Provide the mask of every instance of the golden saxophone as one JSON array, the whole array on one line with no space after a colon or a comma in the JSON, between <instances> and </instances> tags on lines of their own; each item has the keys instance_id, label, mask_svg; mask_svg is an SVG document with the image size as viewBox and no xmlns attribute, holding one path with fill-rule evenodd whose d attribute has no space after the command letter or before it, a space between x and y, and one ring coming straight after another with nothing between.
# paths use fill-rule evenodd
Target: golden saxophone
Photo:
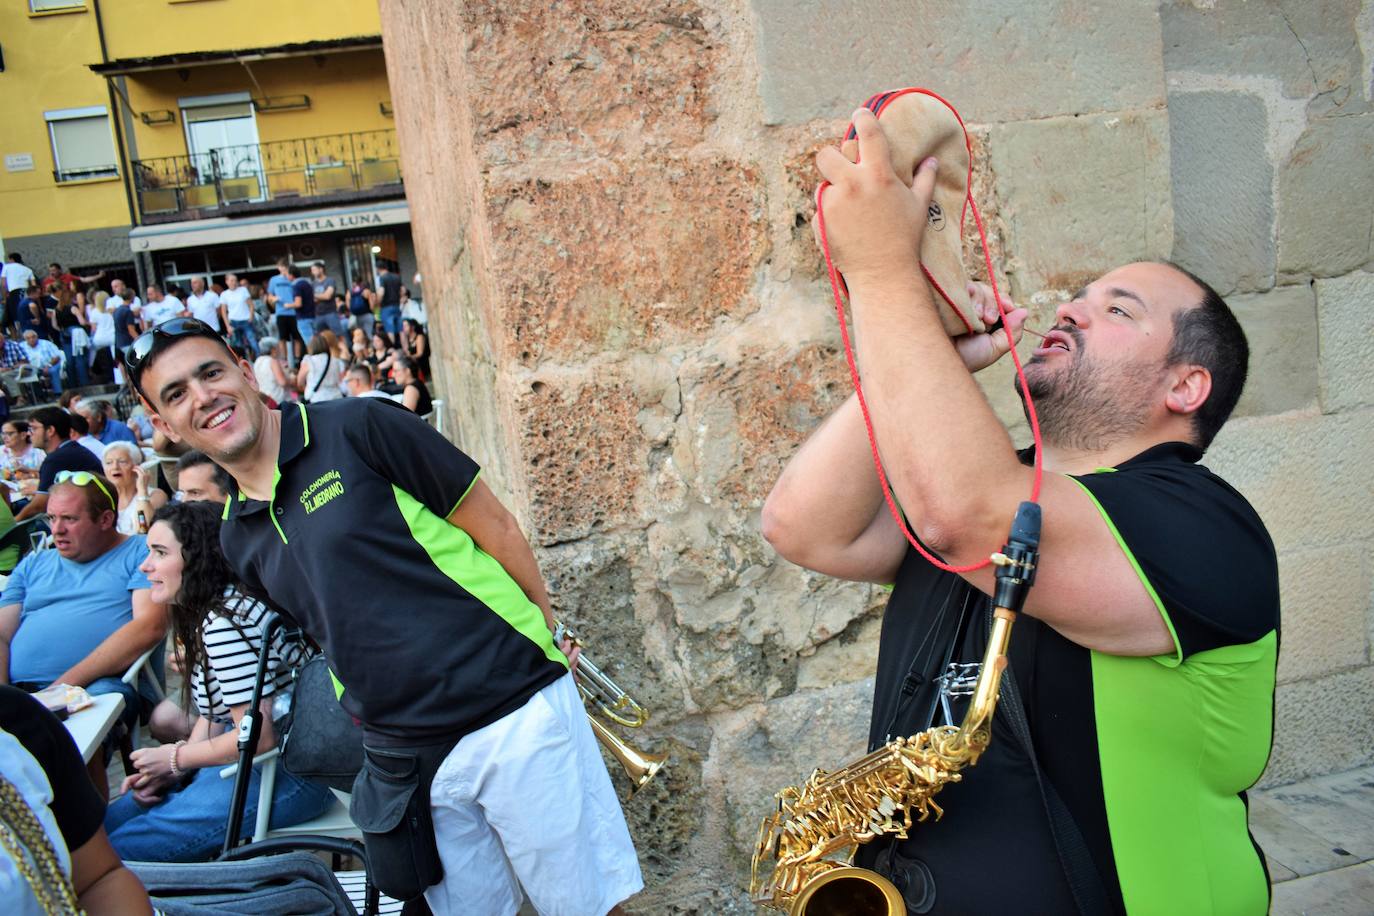
<instances>
[{"instance_id":1,"label":"golden saxophone","mask_svg":"<svg viewBox=\"0 0 1374 916\"><path fill-rule=\"evenodd\" d=\"M914 819L924 821L933 809L937 818L944 812L933 798L945 784L961 780L961 769L975 764L988 746L1012 625L1035 578L1041 522L1039 504L1023 501L1018 510L1006 547L991 558L997 568L993 623L982 665L962 725L936 726L910 737L901 737L835 772L814 771L802 786L788 786L777 794L778 810L762 822L753 860L750 891L755 901L769 908L787 910L791 916L828 916L832 914L873 914L877 916L904 916L906 909L901 893L886 877L851 864L859 846L884 835L905 839Z\"/></svg>"}]
</instances>

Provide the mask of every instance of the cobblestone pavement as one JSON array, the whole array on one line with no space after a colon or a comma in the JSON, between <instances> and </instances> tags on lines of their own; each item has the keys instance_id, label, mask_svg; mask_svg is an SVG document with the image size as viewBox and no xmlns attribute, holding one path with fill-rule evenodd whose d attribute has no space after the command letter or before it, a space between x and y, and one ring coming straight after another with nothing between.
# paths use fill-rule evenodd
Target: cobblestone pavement
<instances>
[{"instance_id":1,"label":"cobblestone pavement","mask_svg":"<svg viewBox=\"0 0 1374 916\"><path fill-rule=\"evenodd\" d=\"M1275 883L1272 916L1366 916L1374 912L1374 766L1253 793L1251 797L1250 818L1253 832L1267 856L1271 875Z\"/></svg>"}]
</instances>

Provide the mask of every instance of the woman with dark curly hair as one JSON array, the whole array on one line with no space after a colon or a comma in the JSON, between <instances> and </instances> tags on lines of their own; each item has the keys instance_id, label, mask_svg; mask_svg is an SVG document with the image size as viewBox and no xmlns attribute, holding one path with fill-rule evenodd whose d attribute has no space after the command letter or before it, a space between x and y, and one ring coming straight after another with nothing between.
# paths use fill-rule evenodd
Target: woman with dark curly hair
<instances>
[{"instance_id":1,"label":"woman with dark curly hair","mask_svg":"<svg viewBox=\"0 0 1374 916\"><path fill-rule=\"evenodd\" d=\"M205 502L169 504L156 512L146 537L150 554L139 569L148 576L152 600L168 605L183 672L191 672L185 684L185 704L199 713L188 740L134 751L133 760L139 771L124 780L124 794L110 805L104 822L115 850L126 860L181 862L207 860L221 849L234 781L220 778L218 769L237 760L236 731L250 701L266 608L241 594L219 546L220 508ZM332 801L328 788L277 770L270 827L286 827L322 814ZM261 707L265 727L256 752L261 753L276 745L271 720L272 695L290 684L290 668L300 660L301 649L275 637ZM255 820L260 768L254 767L244 818L249 833Z\"/></svg>"}]
</instances>

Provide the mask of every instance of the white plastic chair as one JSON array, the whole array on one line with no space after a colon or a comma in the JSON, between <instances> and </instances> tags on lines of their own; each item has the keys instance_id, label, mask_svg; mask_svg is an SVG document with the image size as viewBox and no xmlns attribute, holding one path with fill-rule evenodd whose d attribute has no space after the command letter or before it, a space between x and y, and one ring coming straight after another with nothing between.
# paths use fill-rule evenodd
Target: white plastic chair
<instances>
[{"instance_id":1,"label":"white plastic chair","mask_svg":"<svg viewBox=\"0 0 1374 916\"><path fill-rule=\"evenodd\" d=\"M426 416L427 421L441 434L446 435L444 425L444 399L436 399L432 401L432 409Z\"/></svg>"},{"instance_id":2,"label":"white plastic chair","mask_svg":"<svg viewBox=\"0 0 1374 916\"><path fill-rule=\"evenodd\" d=\"M331 788L334 799L330 807L319 817L284 828L269 829L273 796L280 749L274 748L254 757L254 765L261 767L257 809L252 841L256 842L267 838L302 835L330 836L347 839L362 839L362 832L353 822L348 810L350 795ZM219 770L221 779L231 779L236 775L238 767L236 763Z\"/></svg>"},{"instance_id":3,"label":"white plastic chair","mask_svg":"<svg viewBox=\"0 0 1374 916\"><path fill-rule=\"evenodd\" d=\"M147 650L134 661L120 678L122 682L133 687L135 691L141 694L140 683L145 677L157 702L161 702L165 697L165 691L151 665L151 660L155 653L164 648L164 644L160 642ZM137 725L126 734L120 729L119 748L125 767L126 774L132 775L131 756L132 752L138 745L138 730Z\"/></svg>"}]
</instances>

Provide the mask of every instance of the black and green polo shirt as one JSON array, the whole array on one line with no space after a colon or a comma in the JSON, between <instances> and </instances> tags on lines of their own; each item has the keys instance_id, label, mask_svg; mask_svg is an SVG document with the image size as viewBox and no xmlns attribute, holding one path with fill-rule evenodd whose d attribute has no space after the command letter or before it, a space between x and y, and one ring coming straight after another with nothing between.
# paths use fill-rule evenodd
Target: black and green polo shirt
<instances>
[{"instance_id":1,"label":"black and green polo shirt","mask_svg":"<svg viewBox=\"0 0 1374 916\"><path fill-rule=\"evenodd\" d=\"M1245 791L1260 777L1270 753L1279 626L1279 594L1275 549L1260 519L1241 495L1198 463L1201 451L1180 442L1151 448L1116 468L1074 478L1092 498L1174 635L1174 652L1158 657L1123 657L1087 650L1024 614L1012 634L1011 663L1041 772L1056 790L1085 840L1115 912L1133 914L1263 914L1268 908L1268 882L1261 855L1248 831ZM1076 912L1030 761L999 705L989 752L937 798L946 814L916 826L897 852L925 863L935 887L935 914L1060 914ZM884 617L870 743L920 730L935 693L924 670L942 667L949 641L935 647L929 634L970 608L953 646L953 661L978 661L986 641L986 597L956 576L938 571L912 550L904 561ZM953 705L956 723L965 708L960 700ZM1053 553L1044 552L1041 565L1056 563Z\"/></svg>"},{"instance_id":2,"label":"black and green polo shirt","mask_svg":"<svg viewBox=\"0 0 1374 916\"><path fill-rule=\"evenodd\" d=\"M479 466L409 410L387 399L345 399L311 406L293 405L284 408L273 499L263 502L233 492L227 504L221 538L226 557L249 591L289 615L323 648L342 691L342 703L380 744L466 734L503 717L567 671L567 661L554 644L542 613L498 562L479 548L467 533L446 521L479 477Z\"/></svg>"}]
</instances>

